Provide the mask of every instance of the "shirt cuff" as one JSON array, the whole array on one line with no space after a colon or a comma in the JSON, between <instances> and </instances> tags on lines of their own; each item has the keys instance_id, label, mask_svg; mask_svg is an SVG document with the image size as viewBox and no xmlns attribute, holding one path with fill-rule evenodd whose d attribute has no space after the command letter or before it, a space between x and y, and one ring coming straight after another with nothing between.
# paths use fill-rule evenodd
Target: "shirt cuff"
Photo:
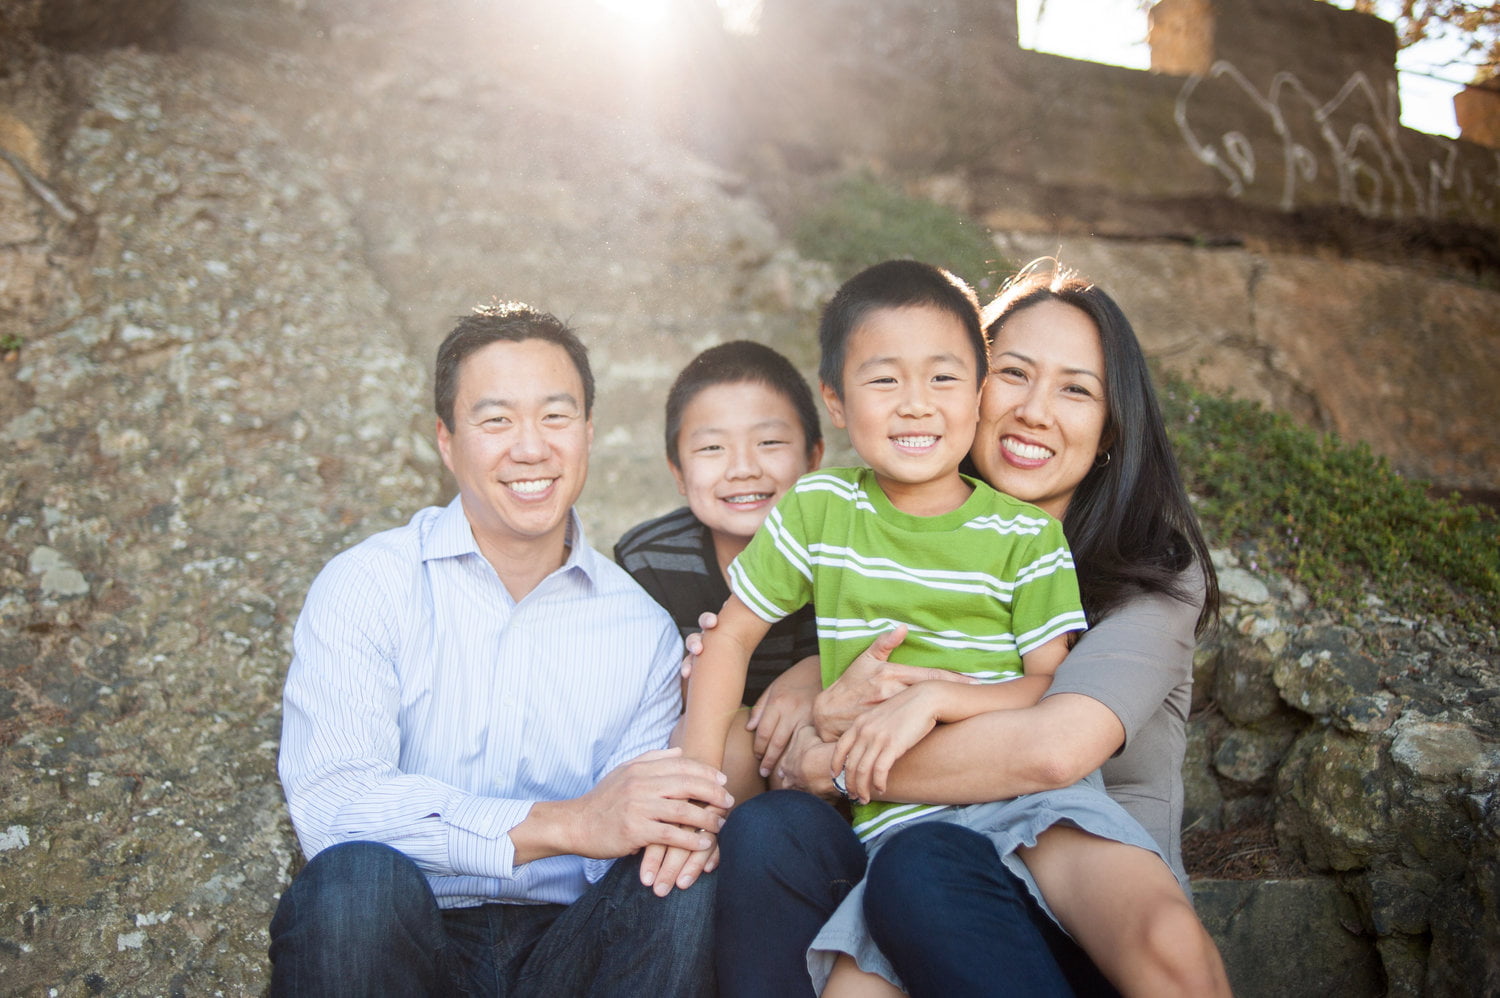
<instances>
[{"instance_id":1,"label":"shirt cuff","mask_svg":"<svg viewBox=\"0 0 1500 998\"><path fill-rule=\"evenodd\" d=\"M591 858L584 861L584 874L586 879L590 884L597 883L609 870L617 860L613 858L605 859L595 859ZM627 860L635 860L639 854L623 858Z\"/></svg>"},{"instance_id":2,"label":"shirt cuff","mask_svg":"<svg viewBox=\"0 0 1500 998\"><path fill-rule=\"evenodd\" d=\"M516 878L515 851L509 832L527 818L533 805L531 801L464 795L449 808L446 814L450 866L457 874L490 877L508 880Z\"/></svg>"}]
</instances>

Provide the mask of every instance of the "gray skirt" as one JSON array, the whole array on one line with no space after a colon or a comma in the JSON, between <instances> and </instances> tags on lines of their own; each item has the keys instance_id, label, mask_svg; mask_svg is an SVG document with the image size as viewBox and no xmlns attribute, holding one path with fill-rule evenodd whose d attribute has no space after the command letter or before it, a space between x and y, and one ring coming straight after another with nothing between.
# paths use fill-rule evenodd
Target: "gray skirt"
<instances>
[{"instance_id":1,"label":"gray skirt","mask_svg":"<svg viewBox=\"0 0 1500 998\"><path fill-rule=\"evenodd\" d=\"M1067 788L1029 794L1003 801L949 808L925 814L890 828L865 844L868 855L873 856L892 833L924 821L940 821L967 827L988 837L1007 868L1018 876L1048 915L1057 921L1017 851L1019 847L1035 845L1039 835L1055 824L1066 823L1100 837L1140 847L1162 857L1161 849L1147 831L1103 790L1102 778L1097 772ZM859 882L817 934L807 952L807 965L816 991L821 994L839 954L848 953L862 970L880 975L897 987L903 987L889 961L870 938L863 913L864 881Z\"/></svg>"}]
</instances>

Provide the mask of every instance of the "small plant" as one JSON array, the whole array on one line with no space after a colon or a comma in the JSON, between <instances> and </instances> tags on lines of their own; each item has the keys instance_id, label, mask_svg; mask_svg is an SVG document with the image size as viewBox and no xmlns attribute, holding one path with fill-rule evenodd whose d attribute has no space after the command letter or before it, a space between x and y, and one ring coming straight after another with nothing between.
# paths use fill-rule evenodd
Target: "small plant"
<instances>
[{"instance_id":1,"label":"small plant","mask_svg":"<svg viewBox=\"0 0 1500 998\"><path fill-rule=\"evenodd\" d=\"M0 355L7 354L20 350L24 343L24 339L21 335L13 333L0 334Z\"/></svg>"},{"instance_id":2,"label":"small plant","mask_svg":"<svg viewBox=\"0 0 1500 998\"><path fill-rule=\"evenodd\" d=\"M1399 611L1452 616L1477 624L1494 618L1500 606L1500 523L1491 511L1450 498L1431 496L1427 484L1403 478L1364 444L1346 445L1333 436L1315 433L1257 405L1196 391L1180 379L1168 378L1162 401L1189 490L1201 499L1197 508L1207 530L1220 542L1246 546L1260 564L1291 574L1320 602L1350 608L1360 605L1367 584Z\"/></svg>"},{"instance_id":3,"label":"small plant","mask_svg":"<svg viewBox=\"0 0 1500 998\"><path fill-rule=\"evenodd\" d=\"M814 202L797 222L793 236L799 252L806 258L828 261L842 279L886 259L913 259L947 268L970 283L982 296L995 290L997 282L991 275L1008 273L1009 268L997 258L994 245L980 224L945 206L923 198L912 197L869 176L860 175L841 178L826 189L826 196Z\"/></svg>"}]
</instances>

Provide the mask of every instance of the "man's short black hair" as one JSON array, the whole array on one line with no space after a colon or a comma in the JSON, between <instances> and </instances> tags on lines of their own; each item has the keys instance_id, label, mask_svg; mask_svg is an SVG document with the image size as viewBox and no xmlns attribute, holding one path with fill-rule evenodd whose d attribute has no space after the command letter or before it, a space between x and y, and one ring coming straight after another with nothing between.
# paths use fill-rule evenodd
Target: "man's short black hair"
<instances>
[{"instance_id":1,"label":"man's short black hair","mask_svg":"<svg viewBox=\"0 0 1500 998\"><path fill-rule=\"evenodd\" d=\"M977 379L982 381L988 370L988 352L980 321L979 305L973 290L959 277L941 268L911 260L890 260L870 267L844 282L824 308L819 328L820 352L819 378L843 398L843 370L849 338L868 314L875 309L926 306L949 312L962 323L974 350Z\"/></svg>"},{"instance_id":2,"label":"man's short black hair","mask_svg":"<svg viewBox=\"0 0 1500 998\"><path fill-rule=\"evenodd\" d=\"M677 376L667 396L665 439L667 459L675 467L681 467L678 441L685 409L703 390L721 384L755 383L761 384L785 397L796 412L804 433L806 454L810 460L822 436L816 401L807 382L787 358L768 346L751 341L739 340L709 348L690 361Z\"/></svg>"},{"instance_id":3,"label":"man's short black hair","mask_svg":"<svg viewBox=\"0 0 1500 998\"><path fill-rule=\"evenodd\" d=\"M556 317L519 302L499 302L474 308L471 314L460 318L438 348L434 384L434 400L436 413L450 432L454 429L454 407L462 361L482 348L496 342L521 342L534 339L558 345L567 353L581 378L584 392L583 406L586 419L591 416L595 387L586 349L573 331Z\"/></svg>"}]
</instances>

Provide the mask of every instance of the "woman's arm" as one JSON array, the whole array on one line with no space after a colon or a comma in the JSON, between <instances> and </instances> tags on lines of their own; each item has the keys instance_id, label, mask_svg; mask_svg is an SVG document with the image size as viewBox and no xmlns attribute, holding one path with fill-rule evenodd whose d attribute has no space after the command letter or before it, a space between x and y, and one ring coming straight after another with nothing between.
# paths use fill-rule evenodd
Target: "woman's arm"
<instances>
[{"instance_id":1,"label":"woman's arm","mask_svg":"<svg viewBox=\"0 0 1500 998\"><path fill-rule=\"evenodd\" d=\"M1023 709L990 712L934 730L893 765L883 800L963 804L1003 799L1020 794L1069 785L1106 762L1189 674L1198 606L1159 594L1143 594L1131 599L1085 634L1058 669L1051 691L1040 704ZM795 738L781 762L789 785L828 795L832 750ZM881 664L866 652L844 678L872 674Z\"/></svg>"},{"instance_id":2,"label":"woman's arm","mask_svg":"<svg viewBox=\"0 0 1500 998\"><path fill-rule=\"evenodd\" d=\"M1067 654L1067 635L1058 635L1022 656L1025 674L1008 681L971 688L943 682L921 682L859 714L839 739L830 765L834 771L844 773L846 790L857 802L886 799L887 777L893 764L939 725L956 723L992 711L1027 708L1037 704L1050 687L1054 673Z\"/></svg>"}]
</instances>

